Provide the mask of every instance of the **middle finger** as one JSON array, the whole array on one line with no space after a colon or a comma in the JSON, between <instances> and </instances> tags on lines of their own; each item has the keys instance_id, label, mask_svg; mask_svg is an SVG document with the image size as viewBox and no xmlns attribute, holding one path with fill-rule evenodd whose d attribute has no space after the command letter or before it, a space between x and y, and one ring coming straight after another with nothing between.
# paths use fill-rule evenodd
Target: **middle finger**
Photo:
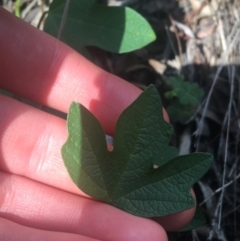
<instances>
[{"instance_id":1,"label":"middle finger","mask_svg":"<svg viewBox=\"0 0 240 241\"><path fill-rule=\"evenodd\" d=\"M70 178L64 165L61 155L61 147L66 140L67 136L66 125L66 121L60 118L37 109L5 96L0 96L0 139L2 139L0 161L0 170L5 171L30 178L37 181L68 191L84 195L73 183Z\"/></svg>"},{"instance_id":2,"label":"middle finger","mask_svg":"<svg viewBox=\"0 0 240 241\"><path fill-rule=\"evenodd\" d=\"M101 240L139 240L166 240L166 235L164 230L158 224L151 220L138 217L129 214L107 204L88 199L56 189L40 183L32 181L26 178L11 174L0 172L0 217L5 218L22 225L38 229L53 231L79 234Z\"/></svg>"}]
</instances>

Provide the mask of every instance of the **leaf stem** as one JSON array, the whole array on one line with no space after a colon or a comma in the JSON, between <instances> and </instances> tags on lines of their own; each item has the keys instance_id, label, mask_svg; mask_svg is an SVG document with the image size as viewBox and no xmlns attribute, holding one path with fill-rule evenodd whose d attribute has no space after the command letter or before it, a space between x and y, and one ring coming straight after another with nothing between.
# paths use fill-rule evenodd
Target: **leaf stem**
<instances>
[{"instance_id":1,"label":"leaf stem","mask_svg":"<svg viewBox=\"0 0 240 241\"><path fill-rule=\"evenodd\" d=\"M20 9L22 1L23 0L16 0L15 6L15 10L14 13L15 11L15 16L19 17L20 19L21 15Z\"/></svg>"}]
</instances>

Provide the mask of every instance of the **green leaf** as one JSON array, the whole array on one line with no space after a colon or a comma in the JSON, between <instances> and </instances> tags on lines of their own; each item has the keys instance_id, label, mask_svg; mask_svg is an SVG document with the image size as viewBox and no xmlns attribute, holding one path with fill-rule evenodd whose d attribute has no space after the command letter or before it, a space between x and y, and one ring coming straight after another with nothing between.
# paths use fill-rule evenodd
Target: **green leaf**
<instances>
[{"instance_id":1,"label":"green leaf","mask_svg":"<svg viewBox=\"0 0 240 241\"><path fill-rule=\"evenodd\" d=\"M80 52L87 46L96 46L108 51L119 53L129 52L141 48L155 40L155 34L147 21L139 14L135 11L127 7L109 7L96 3L96 0L71 0L66 21L61 40L75 49ZM49 13L43 30L56 37L58 33L66 0L54 0L50 7Z\"/></svg>"},{"instance_id":2,"label":"green leaf","mask_svg":"<svg viewBox=\"0 0 240 241\"><path fill-rule=\"evenodd\" d=\"M165 95L166 98L171 99L174 97L176 97L179 99L179 103L183 105L190 105L194 107L195 107L199 104L199 100L202 98L203 94L203 92L199 87L197 83L193 83L187 82L185 81L183 76L180 75L180 76L170 78L168 81L171 86L172 86L173 90L166 92Z\"/></svg>"},{"instance_id":3,"label":"green leaf","mask_svg":"<svg viewBox=\"0 0 240 241\"><path fill-rule=\"evenodd\" d=\"M172 146L168 146L161 154L160 158L156 160L154 164L158 166L160 166L164 164L170 160L174 158L178 155L178 150L177 148Z\"/></svg>"},{"instance_id":4,"label":"green leaf","mask_svg":"<svg viewBox=\"0 0 240 241\"><path fill-rule=\"evenodd\" d=\"M198 228L206 224L206 221L202 210L198 205L194 216L190 223L184 228L181 230L179 231L187 231Z\"/></svg>"},{"instance_id":5,"label":"green leaf","mask_svg":"<svg viewBox=\"0 0 240 241\"><path fill-rule=\"evenodd\" d=\"M174 100L171 105L167 108L167 111L170 117L171 121L178 121L182 123L185 123L194 113L196 109L196 108L191 105L184 105L180 104L178 100Z\"/></svg>"},{"instance_id":6,"label":"green leaf","mask_svg":"<svg viewBox=\"0 0 240 241\"><path fill-rule=\"evenodd\" d=\"M75 184L85 193L99 200L106 202L135 215L146 217L151 217L164 216L188 209L194 206L195 202L190 193L190 187L208 170L212 158L210 154L198 153L176 157L164 163L158 168L154 170L153 165L160 159L165 160L162 156L168 146L172 133L172 126L164 121L163 117L161 101L155 86L150 86L126 109L122 113L117 123L113 151L108 151L103 129L98 121L86 108L76 102L72 102L68 116L68 129L69 135L67 141L62 148L62 154L66 168Z\"/></svg>"}]
</instances>

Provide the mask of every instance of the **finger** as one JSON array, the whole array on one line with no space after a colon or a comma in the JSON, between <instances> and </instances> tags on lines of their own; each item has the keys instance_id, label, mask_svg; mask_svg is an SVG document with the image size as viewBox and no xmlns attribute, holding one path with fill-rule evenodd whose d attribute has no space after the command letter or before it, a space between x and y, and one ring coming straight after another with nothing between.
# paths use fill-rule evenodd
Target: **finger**
<instances>
[{"instance_id":1,"label":"finger","mask_svg":"<svg viewBox=\"0 0 240 241\"><path fill-rule=\"evenodd\" d=\"M101 240L140 240L156 240L167 241L166 234L162 227L154 221L134 216L106 204L99 202L87 199L35 182L23 177L18 176L1 172L0 175L0 195L1 199L0 210L0 216L23 225L38 229L60 232L73 233Z\"/></svg>"},{"instance_id":2,"label":"finger","mask_svg":"<svg viewBox=\"0 0 240 241\"><path fill-rule=\"evenodd\" d=\"M106 133L113 134L116 121L121 113L141 92L138 88L117 77L110 74L100 69L68 47L64 44L44 33L36 29L19 19L14 17L6 11L0 8L0 37L0 54L0 77L0 87L40 103L62 111L67 113L70 103L74 100L80 102L92 112L100 121L105 129ZM15 70L12 71L13 65Z\"/></svg>"},{"instance_id":3,"label":"finger","mask_svg":"<svg viewBox=\"0 0 240 241\"><path fill-rule=\"evenodd\" d=\"M70 240L73 241L97 241L97 239L93 239L85 236L68 233L58 232L54 232L27 227L13 222L3 218L0 218L0 240L3 241L31 241L35 240L48 241L57 241L55 240L62 241Z\"/></svg>"},{"instance_id":4,"label":"finger","mask_svg":"<svg viewBox=\"0 0 240 241\"><path fill-rule=\"evenodd\" d=\"M160 224L163 228L169 232L175 232L182 229L183 228L188 225L188 224L192 219L196 210L196 206L192 208L187 210L174 214L162 217L154 218L153 220Z\"/></svg>"},{"instance_id":5,"label":"finger","mask_svg":"<svg viewBox=\"0 0 240 241\"><path fill-rule=\"evenodd\" d=\"M32 107L10 98L0 95L0 139L2 140L0 154L0 170L11 173L27 177L40 182L71 192L84 195L75 185L71 180L64 165L61 155L61 148L67 138L66 121L62 119Z\"/></svg>"},{"instance_id":6,"label":"finger","mask_svg":"<svg viewBox=\"0 0 240 241\"><path fill-rule=\"evenodd\" d=\"M163 226L165 230L171 232L179 230L183 228L191 221L194 216L196 210L196 206L193 207L193 208L186 210L185 211L163 217L154 218L153 220L154 220ZM191 194L196 201L196 197L194 192L192 188L191 190ZM173 221L174 219L174 223Z\"/></svg>"},{"instance_id":7,"label":"finger","mask_svg":"<svg viewBox=\"0 0 240 241\"><path fill-rule=\"evenodd\" d=\"M0 170L24 176L40 182L42 182L64 190L86 196L71 180L61 157L61 147L67 139L66 126L66 121L62 119L46 113L37 109L28 106L11 98L0 95L0 137L1 141L0 160ZM52 173L57 173L57 175L52 175Z\"/></svg>"}]
</instances>

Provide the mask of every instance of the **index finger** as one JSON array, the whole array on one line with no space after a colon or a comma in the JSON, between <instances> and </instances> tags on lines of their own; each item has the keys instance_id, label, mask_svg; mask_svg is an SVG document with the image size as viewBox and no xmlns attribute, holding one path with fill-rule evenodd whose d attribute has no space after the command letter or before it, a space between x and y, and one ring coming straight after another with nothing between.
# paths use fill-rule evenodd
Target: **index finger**
<instances>
[{"instance_id":1,"label":"index finger","mask_svg":"<svg viewBox=\"0 0 240 241\"><path fill-rule=\"evenodd\" d=\"M116 121L120 114L141 92L138 88L109 73L101 69L90 62L66 45L22 21L12 15L0 7L0 47L0 68L0 87L44 105L66 112L70 104L73 100L80 102L92 112L99 120L107 133L112 134L114 131Z\"/></svg>"}]
</instances>

